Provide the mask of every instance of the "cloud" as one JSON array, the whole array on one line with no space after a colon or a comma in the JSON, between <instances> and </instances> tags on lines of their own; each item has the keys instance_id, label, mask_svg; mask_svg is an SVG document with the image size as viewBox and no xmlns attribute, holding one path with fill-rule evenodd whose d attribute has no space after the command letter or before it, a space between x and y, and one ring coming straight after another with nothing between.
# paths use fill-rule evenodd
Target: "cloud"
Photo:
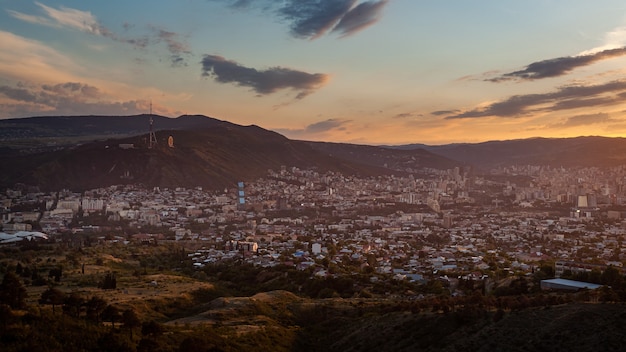
<instances>
[{"instance_id":1,"label":"cloud","mask_svg":"<svg viewBox=\"0 0 626 352\"><path fill-rule=\"evenodd\" d=\"M142 49L155 44L164 43L166 49L169 53L172 66L186 66L186 56L191 55L192 53L190 46L180 34L161 28L154 26L148 26L149 33L143 36L135 37L120 36L99 23L96 17L89 12L65 7L61 6L57 9L36 2L44 14L44 16L37 16L25 14L16 11L8 10L10 15L25 22L57 28L66 28L81 31L93 35L107 38L117 42L128 44L137 49ZM126 21L122 26L126 33L135 26Z\"/></svg>"},{"instance_id":2,"label":"cloud","mask_svg":"<svg viewBox=\"0 0 626 352\"><path fill-rule=\"evenodd\" d=\"M280 67L273 67L266 70L260 70L246 67L217 55L205 55L202 61L202 76L213 77L217 82L224 83L234 83L240 86L250 87L256 92L262 95L270 94L282 89L291 89L298 92L296 99L302 99L325 84L329 80L329 75L317 73L313 74Z\"/></svg>"},{"instance_id":3,"label":"cloud","mask_svg":"<svg viewBox=\"0 0 626 352\"><path fill-rule=\"evenodd\" d=\"M105 37L120 42L126 43L138 48L145 48L149 43L148 38L124 38L114 33L98 22L97 18L90 12L61 6L57 9L50 7L38 2L36 3L46 16L38 16L26 14L11 10L7 12L15 18L31 23L56 28L67 28L84 32L93 35ZM124 28L128 28L126 23Z\"/></svg>"},{"instance_id":4,"label":"cloud","mask_svg":"<svg viewBox=\"0 0 626 352\"><path fill-rule=\"evenodd\" d=\"M184 56L192 54L191 48L181 35L175 32L168 31L164 29L155 27L151 27L152 31L153 31L156 38L155 42L164 42L169 53L172 66L187 66Z\"/></svg>"},{"instance_id":5,"label":"cloud","mask_svg":"<svg viewBox=\"0 0 626 352\"><path fill-rule=\"evenodd\" d=\"M20 88L15 88L7 86L0 86L0 94L4 95L10 99L18 101L32 101L36 100L36 95L31 93L28 89Z\"/></svg>"},{"instance_id":6,"label":"cloud","mask_svg":"<svg viewBox=\"0 0 626 352\"><path fill-rule=\"evenodd\" d=\"M578 55L587 55L611 49L621 48L626 46L626 27L618 27L613 30L608 32L605 34L604 43L600 46L583 52Z\"/></svg>"},{"instance_id":7,"label":"cloud","mask_svg":"<svg viewBox=\"0 0 626 352\"><path fill-rule=\"evenodd\" d=\"M351 35L376 23L380 18L384 7L388 2L388 0L381 1L372 1L361 3L352 9L343 16L337 25L333 28L333 32L338 32L343 36Z\"/></svg>"},{"instance_id":8,"label":"cloud","mask_svg":"<svg viewBox=\"0 0 626 352\"><path fill-rule=\"evenodd\" d=\"M96 87L82 83L74 82L67 82L54 85L27 86L23 84L15 86L0 85L0 117L17 117L32 116L33 114L42 115L120 115L146 113L150 101L142 100L116 101L110 99Z\"/></svg>"},{"instance_id":9,"label":"cloud","mask_svg":"<svg viewBox=\"0 0 626 352\"><path fill-rule=\"evenodd\" d=\"M304 132L309 133L320 133L327 132L333 130L345 130L344 125L351 121L347 120L329 119L322 121L318 122L308 125L304 130Z\"/></svg>"},{"instance_id":10,"label":"cloud","mask_svg":"<svg viewBox=\"0 0 626 352\"><path fill-rule=\"evenodd\" d=\"M302 129L276 129L276 131L280 133L285 135L290 138L308 138L338 131L347 131L348 129L347 125L349 125L353 120L328 119L322 121L316 122L308 125Z\"/></svg>"},{"instance_id":11,"label":"cloud","mask_svg":"<svg viewBox=\"0 0 626 352\"><path fill-rule=\"evenodd\" d=\"M287 1L284 6L278 11L281 17L291 23L291 31L293 36L301 38L307 38L314 39L319 37L325 33L335 25L353 6L356 0L340 0L330 1L308 0L301 0L299 1Z\"/></svg>"},{"instance_id":12,"label":"cloud","mask_svg":"<svg viewBox=\"0 0 626 352\"><path fill-rule=\"evenodd\" d=\"M100 93L97 87L75 82L67 82L67 83L52 85L48 85L46 84L42 85L42 89L45 91L55 95L64 96L79 95L85 98L100 98Z\"/></svg>"},{"instance_id":13,"label":"cloud","mask_svg":"<svg viewBox=\"0 0 626 352\"><path fill-rule=\"evenodd\" d=\"M438 116L442 116L447 115L456 114L460 112L460 110L439 110L441 111L437 111L431 112L431 115Z\"/></svg>"},{"instance_id":14,"label":"cloud","mask_svg":"<svg viewBox=\"0 0 626 352\"><path fill-rule=\"evenodd\" d=\"M232 8L239 9L249 8L258 5L262 11L270 13L289 24L291 33L294 37L306 39L316 39L329 32L338 32L342 38L351 35L377 22L381 16L382 10L389 0L375 0L363 2L357 4L358 0L287 0L283 1L267 0L213 0L220 2L228 2Z\"/></svg>"},{"instance_id":15,"label":"cloud","mask_svg":"<svg viewBox=\"0 0 626 352\"><path fill-rule=\"evenodd\" d=\"M613 119L606 113L598 113L596 114L589 114L573 116L568 119L562 123L553 125L550 127L565 128L583 126L590 125L607 123L620 122L614 119Z\"/></svg>"},{"instance_id":16,"label":"cloud","mask_svg":"<svg viewBox=\"0 0 626 352\"><path fill-rule=\"evenodd\" d=\"M407 112L403 113L399 113L393 116L392 117L392 118L397 119L405 119L415 117L422 117L423 115L423 114L411 112Z\"/></svg>"},{"instance_id":17,"label":"cloud","mask_svg":"<svg viewBox=\"0 0 626 352\"><path fill-rule=\"evenodd\" d=\"M18 19L31 23L53 27L66 27L75 29L94 34L100 35L102 27L97 21L95 17L89 12L82 11L61 6L60 9L55 9L38 2L35 3L46 13L47 17L37 16L24 14L16 11L8 10L10 15Z\"/></svg>"},{"instance_id":18,"label":"cloud","mask_svg":"<svg viewBox=\"0 0 626 352\"><path fill-rule=\"evenodd\" d=\"M493 116L502 117L517 117L540 111L555 111L588 107L605 106L619 104L623 103L626 96L626 80L617 80L606 83L597 85L592 85L562 86L553 92L538 94L516 95L504 100L490 104L485 107L466 111L458 114L447 116L446 119L469 118L473 118Z\"/></svg>"},{"instance_id":19,"label":"cloud","mask_svg":"<svg viewBox=\"0 0 626 352\"><path fill-rule=\"evenodd\" d=\"M0 30L0 76L5 81L50 81L54 82L74 80L69 72L78 69L83 69L80 65L64 54L49 47L43 43Z\"/></svg>"},{"instance_id":20,"label":"cloud","mask_svg":"<svg viewBox=\"0 0 626 352\"><path fill-rule=\"evenodd\" d=\"M507 73L491 79L486 79L487 81L498 82L512 80L533 80L561 76L566 74L577 68L587 66L602 60L609 59L626 55L626 47L608 49L591 54L556 58L532 63L522 70Z\"/></svg>"}]
</instances>

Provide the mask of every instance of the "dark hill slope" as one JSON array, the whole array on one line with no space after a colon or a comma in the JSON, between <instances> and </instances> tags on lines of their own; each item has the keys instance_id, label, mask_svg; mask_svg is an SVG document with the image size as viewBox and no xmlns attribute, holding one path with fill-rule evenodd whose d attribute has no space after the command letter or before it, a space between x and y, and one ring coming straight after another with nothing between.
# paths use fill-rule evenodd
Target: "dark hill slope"
<instances>
[{"instance_id":1,"label":"dark hill slope","mask_svg":"<svg viewBox=\"0 0 626 352\"><path fill-rule=\"evenodd\" d=\"M291 141L279 134L254 126L245 127L232 124L218 124L213 127L194 131L183 130L162 131L157 134L157 147L150 149L145 145L146 135L142 136L89 143L74 148L19 157L5 157L0 159L3 165L11 165L10 169L0 175L0 187L9 187L18 182L40 186L46 190L68 189L81 190L126 183L140 183L150 186L175 187L190 187L201 186L212 189L219 189L235 185L237 181L249 181L266 175L268 169L278 170L281 165L305 168L316 168L321 171L330 170L347 174L358 174L363 176L378 175L389 171L330 157L314 150L306 144ZM167 147L167 138L171 135L174 140L174 148ZM136 148L122 149L121 144L134 144Z\"/></svg>"},{"instance_id":2,"label":"dark hill slope","mask_svg":"<svg viewBox=\"0 0 626 352\"><path fill-rule=\"evenodd\" d=\"M144 134L149 131L150 117L153 117L153 127L154 131L178 129L185 130L210 127L220 124L231 124L227 122L200 115L184 115L177 118L168 118L163 116L143 114L131 116L51 116L0 120L0 139L63 137L90 136L127 136Z\"/></svg>"},{"instance_id":3,"label":"dark hill slope","mask_svg":"<svg viewBox=\"0 0 626 352\"><path fill-rule=\"evenodd\" d=\"M231 123L199 115L184 115L177 118L169 118L161 116L144 114L132 116L56 116L9 119L0 120L0 156L21 155L33 154L70 147L79 144L108 139L142 135L148 133L150 129L150 118L153 118L153 131L170 130L191 130L208 128L219 125L234 125Z\"/></svg>"},{"instance_id":4,"label":"dark hill slope","mask_svg":"<svg viewBox=\"0 0 626 352\"><path fill-rule=\"evenodd\" d=\"M356 321L352 319L338 319L326 326L328 330L319 348L312 348L311 351L376 351L380 352L393 351L468 351L476 352L505 351L560 351L581 352L604 351L623 351L626 347L626 335L623 331L623 327L626 322L626 306L618 304L568 304L543 308L534 308L506 313L501 320L494 322L491 313L482 313L478 311L471 314L462 311L445 314L413 314L406 312L364 317Z\"/></svg>"},{"instance_id":5,"label":"dark hill slope","mask_svg":"<svg viewBox=\"0 0 626 352\"><path fill-rule=\"evenodd\" d=\"M316 150L320 151L332 156L353 162L357 162L361 164L387 168L401 171L418 170L422 168L449 169L462 164L449 158L421 149L397 149L373 146L339 143L313 142L304 142Z\"/></svg>"},{"instance_id":6,"label":"dark hill slope","mask_svg":"<svg viewBox=\"0 0 626 352\"><path fill-rule=\"evenodd\" d=\"M543 165L571 167L588 167L592 166L603 167L622 165L626 163L626 139L622 138L594 137L578 137L559 139L539 138L503 141L495 141L473 144L454 144L438 146L413 145L401 146L401 149L423 148L441 156L467 163L480 167L489 167L515 165Z\"/></svg>"}]
</instances>

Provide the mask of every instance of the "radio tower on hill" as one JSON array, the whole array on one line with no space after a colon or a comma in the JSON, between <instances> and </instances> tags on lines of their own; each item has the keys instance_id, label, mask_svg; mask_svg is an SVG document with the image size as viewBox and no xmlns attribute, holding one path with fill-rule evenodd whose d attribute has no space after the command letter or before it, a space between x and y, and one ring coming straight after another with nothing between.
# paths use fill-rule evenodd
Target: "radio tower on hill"
<instances>
[{"instance_id":1,"label":"radio tower on hill","mask_svg":"<svg viewBox=\"0 0 626 352\"><path fill-rule=\"evenodd\" d=\"M155 133L153 129L153 124L152 107L152 103L150 100L150 118L149 141L149 148L152 149L157 143L157 141Z\"/></svg>"}]
</instances>

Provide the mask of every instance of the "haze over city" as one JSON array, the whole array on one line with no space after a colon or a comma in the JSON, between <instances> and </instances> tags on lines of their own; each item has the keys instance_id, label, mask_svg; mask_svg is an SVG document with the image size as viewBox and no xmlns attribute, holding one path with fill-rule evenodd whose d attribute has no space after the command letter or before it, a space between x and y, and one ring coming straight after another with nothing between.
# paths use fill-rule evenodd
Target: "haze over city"
<instances>
[{"instance_id":1,"label":"haze over city","mask_svg":"<svg viewBox=\"0 0 626 352\"><path fill-rule=\"evenodd\" d=\"M298 0L278 1L262 0L192 0L172 2L1 1L0 19L0 118L52 115L124 115L148 113L152 101L153 113L173 117L185 114L202 114L244 125L255 124L295 139L372 144L479 142L488 140L536 137L567 137L583 135L624 136L626 123L623 118L626 76L623 66L626 59L626 5L621 1L534 1L426 2L410 0L336 0L330 1Z\"/></svg>"}]
</instances>

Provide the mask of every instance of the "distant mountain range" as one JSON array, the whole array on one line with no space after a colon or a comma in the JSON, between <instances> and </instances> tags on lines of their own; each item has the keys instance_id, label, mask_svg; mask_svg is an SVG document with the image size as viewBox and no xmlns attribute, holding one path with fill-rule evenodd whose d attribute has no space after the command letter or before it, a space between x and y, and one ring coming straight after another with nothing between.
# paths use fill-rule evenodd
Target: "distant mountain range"
<instances>
[{"instance_id":1,"label":"distant mountain range","mask_svg":"<svg viewBox=\"0 0 626 352\"><path fill-rule=\"evenodd\" d=\"M502 141L494 141L472 144L454 144L435 146L430 146L422 144L415 144L392 147L396 149L407 150L421 149L458 161L478 167L488 168L511 165L544 165L570 167L588 167L592 166L603 167L618 166L626 163L626 139L590 136L588 137L562 138L536 138Z\"/></svg>"},{"instance_id":2,"label":"distant mountain range","mask_svg":"<svg viewBox=\"0 0 626 352\"><path fill-rule=\"evenodd\" d=\"M583 137L564 139L550 139L540 138L520 140L434 146L418 144L399 146L376 146L291 140L277 133L254 126L243 126L199 115L170 118L153 115L109 116L41 117L0 120L0 162L3 166L0 175L0 188L10 187L17 183L37 185L46 190L66 189L81 190L123 183L142 183L148 186L181 187L201 186L212 189L231 187L238 181L250 181L266 175L268 169L278 170L282 166L331 171L352 175L369 176L392 174L419 173L423 168L448 169L457 166L473 166L478 169L517 164L564 166L614 166L626 163L626 140L621 138ZM150 117L158 140L155 148L148 148ZM173 147L167 146L170 135L173 140Z\"/></svg>"}]
</instances>

